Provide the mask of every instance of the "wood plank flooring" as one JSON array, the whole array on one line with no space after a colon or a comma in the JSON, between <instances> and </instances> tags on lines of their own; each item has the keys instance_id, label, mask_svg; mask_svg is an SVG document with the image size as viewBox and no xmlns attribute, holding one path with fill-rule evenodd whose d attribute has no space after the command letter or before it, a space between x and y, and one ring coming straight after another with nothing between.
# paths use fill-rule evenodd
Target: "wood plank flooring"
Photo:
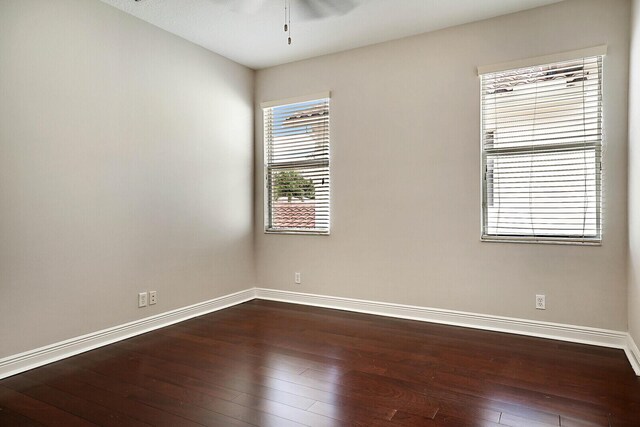
<instances>
[{"instance_id":1,"label":"wood plank flooring","mask_svg":"<svg viewBox=\"0 0 640 427\"><path fill-rule=\"evenodd\" d=\"M562 342L281 303L256 300L123 341L5 379L0 381L0 426L150 426L484 426L640 426L640 381L634 374L623 351Z\"/></svg>"}]
</instances>

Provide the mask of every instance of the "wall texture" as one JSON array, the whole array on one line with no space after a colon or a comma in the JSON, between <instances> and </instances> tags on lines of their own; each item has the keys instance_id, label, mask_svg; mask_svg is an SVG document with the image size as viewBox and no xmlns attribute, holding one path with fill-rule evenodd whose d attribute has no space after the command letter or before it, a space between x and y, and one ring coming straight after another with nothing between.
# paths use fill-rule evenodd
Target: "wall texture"
<instances>
[{"instance_id":1,"label":"wall texture","mask_svg":"<svg viewBox=\"0 0 640 427\"><path fill-rule=\"evenodd\" d=\"M254 285L253 250L253 72L96 0L22 0L0 2L0 357L227 294ZM137 292L151 289L158 290L159 304L138 310Z\"/></svg>"},{"instance_id":2,"label":"wall texture","mask_svg":"<svg viewBox=\"0 0 640 427\"><path fill-rule=\"evenodd\" d=\"M629 105L629 245L629 282L628 297L629 331L637 345L640 345L640 0L634 0L631 21L630 76Z\"/></svg>"},{"instance_id":3,"label":"wall texture","mask_svg":"<svg viewBox=\"0 0 640 427\"><path fill-rule=\"evenodd\" d=\"M262 171L263 149L260 102L332 90L332 236L263 235L263 174L256 173L256 248L259 285L272 288L451 309L621 330L627 330L627 99L630 1L571 0L550 6L377 45L262 70L256 75L256 169ZM605 172L604 243L599 247L480 242L479 81L475 67L599 45L610 46L605 62ZM547 311L534 310L535 293L547 294ZM302 272L302 285L293 284L295 271Z\"/></svg>"}]
</instances>

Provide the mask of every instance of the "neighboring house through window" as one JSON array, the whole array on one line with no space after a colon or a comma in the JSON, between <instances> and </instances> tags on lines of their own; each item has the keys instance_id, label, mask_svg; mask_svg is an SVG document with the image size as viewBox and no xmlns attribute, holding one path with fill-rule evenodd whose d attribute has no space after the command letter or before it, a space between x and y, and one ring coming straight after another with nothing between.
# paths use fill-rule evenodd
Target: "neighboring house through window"
<instances>
[{"instance_id":1,"label":"neighboring house through window","mask_svg":"<svg viewBox=\"0 0 640 427\"><path fill-rule=\"evenodd\" d=\"M328 234L330 229L329 106L329 92L308 97L263 104L265 157L264 171L265 183L265 231L272 233Z\"/></svg>"}]
</instances>

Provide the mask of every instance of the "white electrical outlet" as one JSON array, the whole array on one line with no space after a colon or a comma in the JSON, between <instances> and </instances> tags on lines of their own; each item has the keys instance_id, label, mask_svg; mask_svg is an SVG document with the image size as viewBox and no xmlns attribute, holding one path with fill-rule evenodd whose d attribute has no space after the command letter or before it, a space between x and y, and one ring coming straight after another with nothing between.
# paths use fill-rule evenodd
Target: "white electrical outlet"
<instances>
[{"instance_id":1,"label":"white electrical outlet","mask_svg":"<svg viewBox=\"0 0 640 427\"><path fill-rule=\"evenodd\" d=\"M301 273L297 272L294 275L294 279L296 284L301 284Z\"/></svg>"},{"instance_id":2,"label":"white electrical outlet","mask_svg":"<svg viewBox=\"0 0 640 427\"><path fill-rule=\"evenodd\" d=\"M147 306L147 292L142 292L138 294L138 306L139 308Z\"/></svg>"},{"instance_id":3,"label":"white electrical outlet","mask_svg":"<svg viewBox=\"0 0 640 427\"><path fill-rule=\"evenodd\" d=\"M157 302L157 291L149 291L149 305L155 305Z\"/></svg>"},{"instance_id":4,"label":"white electrical outlet","mask_svg":"<svg viewBox=\"0 0 640 427\"><path fill-rule=\"evenodd\" d=\"M546 308L546 299L545 295L536 295L536 299L535 308L541 310L545 310Z\"/></svg>"}]
</instances>

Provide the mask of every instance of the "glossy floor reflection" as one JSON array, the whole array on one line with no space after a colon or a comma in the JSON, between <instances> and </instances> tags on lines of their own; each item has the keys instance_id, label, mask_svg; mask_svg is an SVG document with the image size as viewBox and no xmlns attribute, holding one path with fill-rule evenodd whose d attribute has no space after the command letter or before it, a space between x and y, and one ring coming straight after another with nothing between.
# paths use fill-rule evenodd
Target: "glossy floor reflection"
<instances>
[{"instance_id":1,"label":"glossy floor reflection","mask_svg":"<svg viewBox=\"0 0 640 427\"><path fill-rule=\"evenodd\" d=\"M0 425L73 425L258 426L500 426L640 426L640 380L634 375L623 351L520 336L256 300L191 320L83 354L0 381Z\"/></svg>"}]
</instances>

